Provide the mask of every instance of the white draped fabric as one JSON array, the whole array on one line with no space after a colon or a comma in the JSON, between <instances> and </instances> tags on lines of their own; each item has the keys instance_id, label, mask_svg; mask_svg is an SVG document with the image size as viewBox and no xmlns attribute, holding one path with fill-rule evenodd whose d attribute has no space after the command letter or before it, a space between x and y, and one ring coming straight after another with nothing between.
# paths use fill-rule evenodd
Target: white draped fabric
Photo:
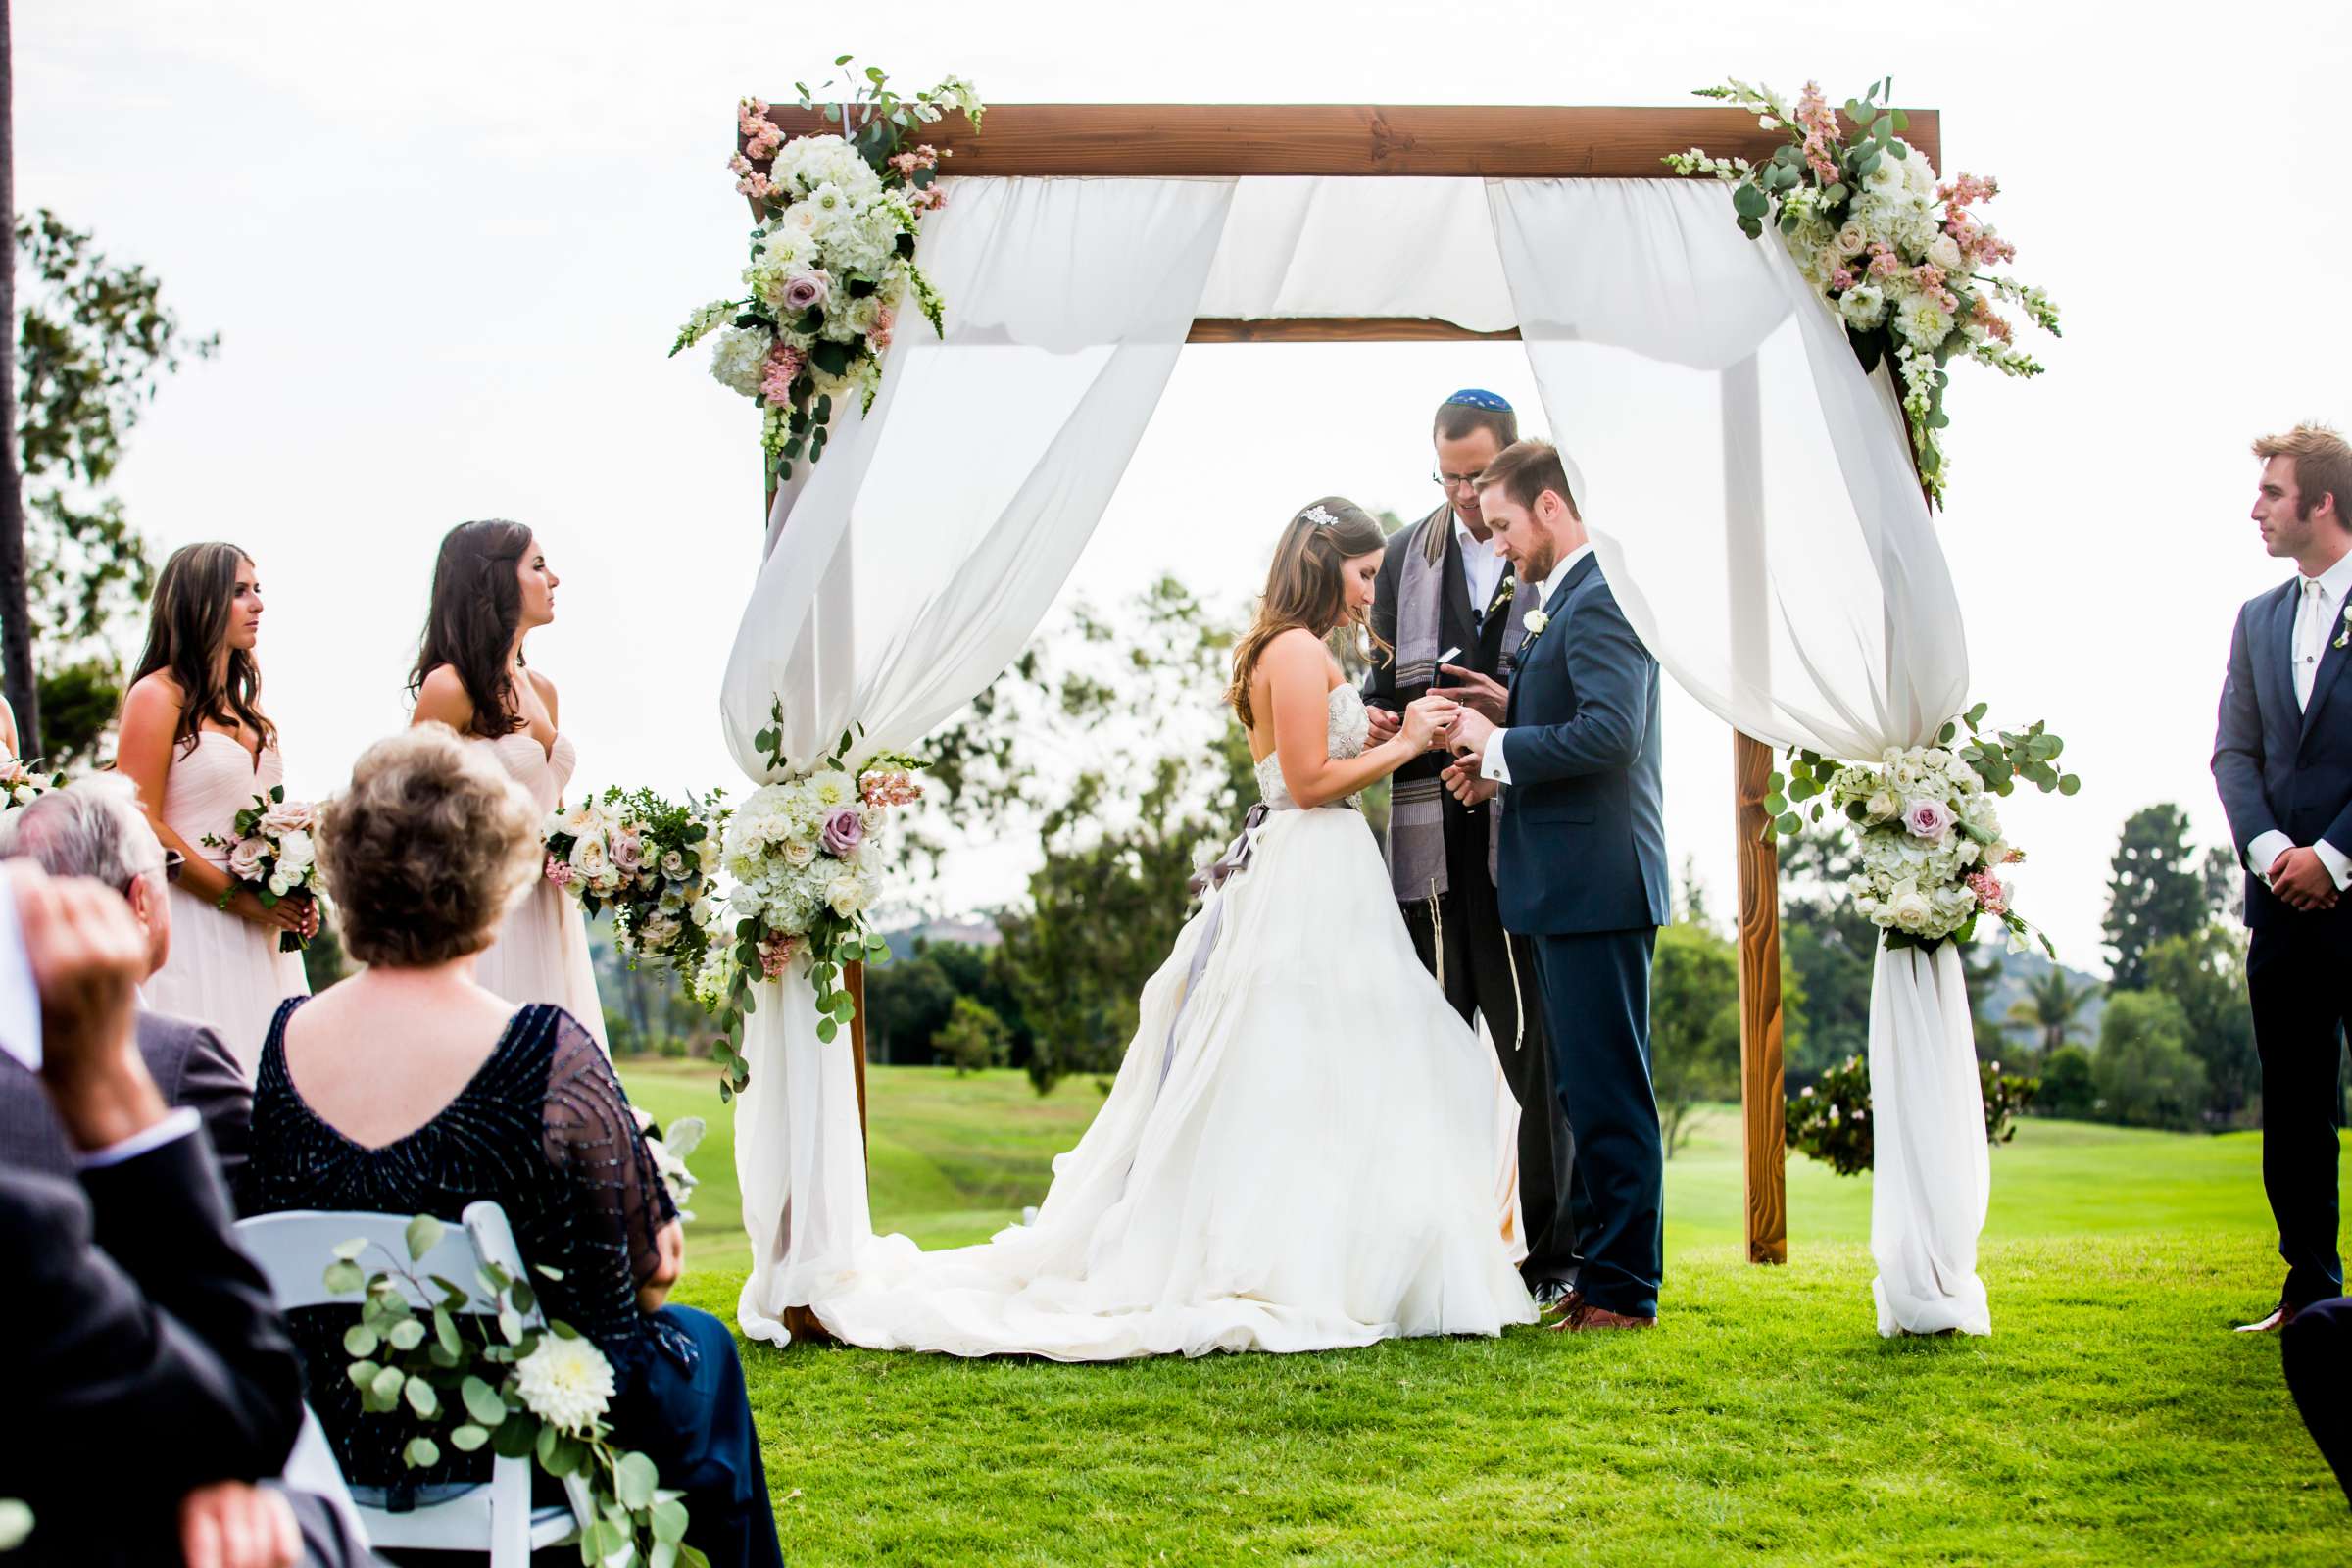
<instances>
[{"instance_id":1,"label":"white draped fabric","mask_svg":"<svg viewBox=\"0 0 2352 1568\"><path fill-rule=\"evenodd\" d=\"M1554 435L1578 459L1579 501L1627 614L1670 674L1706 707L1756 739L1856 758L1926 740L1967 701L1966 646L1955 593L1911 470L1902 420L1885 372L1868 378L1781 248L1740 235L1721 185L1693 181L1360 179L958 179L922 235L922 262L948 301L948 339L904 329L872 413L844 422L824 460L771 516L769 548L727 671L723 708L729 744L753 779L769 773L752 739L781 697L788 760L804 766L862 721L861 753L909 747L983 688L1032 635L1104 508L1195 317L1433 316L1482 330L1519 324ZM1880 1152L1873 1210L1882 1332L1990 1329L1973 1261L1988 1185L1973 1047L1955 953L1881 955L1871 1035ZM756 1264L738 1312L747 1332L781 1341L780 1310L808 1299L808 1280L849 1266L871 1234L848 1052L818 1045L807 983L760 986L736 1150Z\"/></svg>"},{"instance_id":2,"label":"white draped fabric","mask_svg":"<svg viewBox=\"0 0 2352 1568\"><path fill-rule=\"evenodd\" d=\"M748 776L765 781L771 770L753 740L781 697L787 763L806 767L860 723L858 757L909 748L980 691L1020 651L1061 588L1145 428L1195 317L1232 197L1232 180L973 180L954 183L949 206L924 226L922 264L950 305L945 342L917 322L903 327L873 410L848 422L794 496L780 493L762 567L729 662L722 704L728 741ZM737 1310L746 1333L783 1344L782 1308L807 1302L810 1279L849 1266L872 1232L850 1053L817 1040L810 985L797 974L758 987L744 1045L752 1080L738 1110L737 1163L755 1262Z\"/></svg>"}]
</instances>

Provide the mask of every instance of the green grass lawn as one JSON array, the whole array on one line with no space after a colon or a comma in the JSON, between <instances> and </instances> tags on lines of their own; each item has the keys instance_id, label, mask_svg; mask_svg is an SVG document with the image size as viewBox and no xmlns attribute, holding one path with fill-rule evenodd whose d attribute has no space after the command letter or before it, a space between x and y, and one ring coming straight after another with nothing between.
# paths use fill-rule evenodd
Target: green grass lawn
<instances>
[{"instance_id":1,"label":"green grass lawn","mask_svg":"<svg viewBox=\"0 0 2352 1568\"><path fill-rule=\"evenodd\" d=\"M1740 1261L1738 1125L1714 1112L1668 1170L1668 1269L1662 1329L1649 1335L1571 1337L1525 1329L1495 1341L1413 1341L1355 1351L1076 1367L811 1348L744 1351L788 1561L800 1563L1386 1562L1422 1563L2341 1563L2352 1560L2352 1514L2299 1426L2278 1376L2277 1344L2227 1333L2266 1305L2278 1283L2255 1135L2198 1138L2033 1121L1993 1156L1994 1200L1981 1258L1996 1322L1990 1340L1880 1341L1872 1328L1867 1178L1841 1181L1808 1160L1789 1165L1790 1266L1761 1270ZM1051 1155L1071 1144L1100 1100L1083 1079L1041 1101L1017 1075L877 1068L871 1075L875 1222L936 1247L980 1239L1043 1194ZM743 1268L729 1132L707 1064L629 1064L629 1092L659 1116L709 1115L684 1299L730 1318Z\"/></svg>"}]
</instances>

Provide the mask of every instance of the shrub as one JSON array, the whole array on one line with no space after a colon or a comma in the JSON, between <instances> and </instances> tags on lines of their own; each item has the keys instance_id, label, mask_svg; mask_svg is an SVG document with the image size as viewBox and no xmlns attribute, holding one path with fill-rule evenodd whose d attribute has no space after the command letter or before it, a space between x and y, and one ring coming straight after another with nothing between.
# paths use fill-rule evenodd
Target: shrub
<instances>
[{"instance_id":1,"label":"shrub","mask_svg":"<svg viewBox=\"0 0 2352 1568\"><path fill-rule=\"evenodd\" d=\"M1785 1124L1786 1145L1830 1164L1838 1175L1853 1175L1872 1168L1875 1154L1874 1123L1867 1059L1855 1054L1790 1099ZM2015 1133L2014 1118L2033 1101L2041 1084L2036 1078L2001 1073L1998 1061L1978 1063L1987 1140L1995 1146L2011 1141Z\"/></svg>"}]
</instances>

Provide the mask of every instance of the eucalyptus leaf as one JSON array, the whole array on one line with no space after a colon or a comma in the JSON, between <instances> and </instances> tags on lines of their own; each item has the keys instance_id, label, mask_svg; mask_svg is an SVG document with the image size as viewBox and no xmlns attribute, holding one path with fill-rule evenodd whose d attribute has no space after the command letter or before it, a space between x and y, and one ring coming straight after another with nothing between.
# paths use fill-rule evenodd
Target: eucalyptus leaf
<instances>
[{"instance_id":1,"label":"eucalyptus leaf","mask_svg":"<svg viewBox=\"0 0 2352 1568\"><path fill-rule=\"evenodd\" d=\"M378 1348L379 1337L375 1332L363 1324L356 1324L346 1331L342 1343L346 1352L355 1357L365 1358L372 1356Z\"/></svg>"},{"instance_id":2,"label":"eucalyptus leaf","mask_svg":"<svg viewBox=\"0 0 2352 1568\"><path fill-rule=\"evenodd\" d=\"M431 1438L420 1435L412 1439L403 1449L404 1463L415 1468L426 1468L439 1463L440 1453L438 1446Z\"/></svg>"},{"instance_id":3,"label":"eucalyptus leaf","mask_svg":"<svg viewBox=\"0 0 2352 1568\"><path fill-rule=\"evenodd\" d=\"M424 1324L413 1317L404 1319L392 1328L387 1336L390 1344L397 1349L405 1352L416 1349L422 1342L426 1332Z\"/></svg>"},{"instance_id":4,"label":"eucalyptus leaf","mask_svg":"<svg viewBox=\"0 0 2352 1568\"><path fill-rule=\"evenodd\" d=\"M440 1409L438 1396L432 1385L422 1378L410 1378L404 1387L403 1394L412 1410L420 1418L428 1420L437 1418Z\"/></svg>"},{"instance_id":5,"label":"eucalyptus leaf","mask_svg":"<svg viewBox=\"0 0 2352 1568\"><path fill-rule=\"evenodd\" d=\"M339 1260L326 1267L323 1276L323 1283L327 1291L336 1296L359 1292L365 1286L366 1276L358 1264L350 1261Z\"/></svg>"},{"instance_id":6,"label":"eucalyptus leaf","mask_svg":"<svg viewBox=\"0 0 2352 1568\"><path fill-rule=\"evenodd\" d=\"M627 1452L620 1455L614 1470L615 1483L620 1502L629 1509L645 1508L652 1504L659 1480L658 1469L651 1459L641 1452Z\"/></svg>"},{"instance_id":7,"label":"eucalyptus leaf","mask_svg":"<svg viewBox=\"0 0 2352 1568\"><path fill-rule=\"evenodd\" d=\"M453 1446L464 1452L471 1452L480 1448L489 1442L491 1434L485 1427L468 1422L459 1425L450 1432L449 1439Z\"/></svg>"},{"instance_id":8,"label":"eucalyptus leaf","mask_svg":"<svg viewBox=\"0 0 2352 1568\"><path fill-rule=\"evenodd\" d=\"M443 1222L428 1214L419 1214L411 1220L405 1231L406 1245L411 1262L419 1261L440 1243L445 1232Z\"/></svg>"}]
</instances>

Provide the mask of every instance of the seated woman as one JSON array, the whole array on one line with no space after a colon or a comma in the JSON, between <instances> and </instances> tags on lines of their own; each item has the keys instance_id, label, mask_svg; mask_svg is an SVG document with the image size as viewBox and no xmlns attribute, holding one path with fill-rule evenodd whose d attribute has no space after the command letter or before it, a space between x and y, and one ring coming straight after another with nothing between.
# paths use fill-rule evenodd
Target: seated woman
<instances>
[{"instance_id":1,"label":"seated woman","mask_svg":"<svg viewBox=\"0 0 2352 1568\"><path fill-rule=\"evenodd\" d=\"M435 1214L453 1222L476 1199L502 1204L526 1261L562 1273L533 1283L545 1310L592 1339L614 1365L617 1392L608 1414L616 1445L652 1457L664 1487L684 1491L692 1542L715 1564L781 1565L757 1436L731 1333L712 1315L663 1302L682 1261L682 1232L621 1087L592 1035L555 1004L513 1005L473 983L471 964L541 859L538 814L490 758L436 724L373 745L357 763L347 792L321 811L318 860L349 954L368 967L316 998L292 997L278 1009L264 1044L254 1109L246 1212L306 1208ZM354 1486L425 1500L489 1474L487 1449L412 1471L398 1457L407 1423L361 1412L341 1344L348 1308L293 1313L316 1406Z\"/></svg>"}]
</instances>

